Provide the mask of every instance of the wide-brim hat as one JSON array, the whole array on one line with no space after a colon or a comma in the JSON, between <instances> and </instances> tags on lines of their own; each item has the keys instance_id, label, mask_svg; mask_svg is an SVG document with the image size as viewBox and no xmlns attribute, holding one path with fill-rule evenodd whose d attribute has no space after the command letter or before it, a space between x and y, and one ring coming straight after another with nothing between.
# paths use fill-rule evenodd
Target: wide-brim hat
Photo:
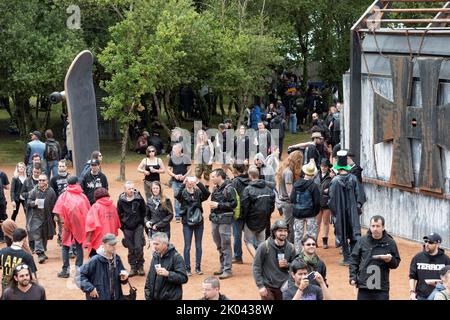
<instances>
[{"instance_id":1,"label":"wide-brim hat","mask_svg":"<svg viewBox=\"0 0 450 320\"><path fill-rule=\"evenodd\" d=\"M351 168L348 164L347 160L348 152L347 150L339 150L337 153L337 161L333 167L333 168L337 170L341 170L350 171L351 169Z\"/></svg>"},{"instance_id":2,"label":"wide-brim hat","mask_svg":"<svg viewBox=\"0 0 450 320\"><path fill-rule=\"evenodd\" d=\"M302 171L306 174L304 175L313 176L317 173L318 170L316 166L315 161L314 159L311 159L307 165L302 166Z\"/></svg>"}]
</instances>

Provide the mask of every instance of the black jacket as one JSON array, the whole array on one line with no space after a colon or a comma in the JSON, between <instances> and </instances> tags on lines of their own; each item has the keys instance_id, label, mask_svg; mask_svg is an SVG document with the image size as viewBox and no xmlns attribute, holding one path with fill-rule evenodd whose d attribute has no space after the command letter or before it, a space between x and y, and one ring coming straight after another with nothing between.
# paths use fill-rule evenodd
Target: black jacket
<instances>
[{"instance_id":1,"label":"black jacket","mask_svg":"<svg viewBox=\"0 0 450 320\"><path fill-rule=\"evenodd\" d=\"M20 197L23 184L19 178L20 177L13 177L11 183L11 188L10 193L11 201L18 202L20 201Z\"/></svg>"},{"instance_id":2,"label":"black jacket","mask_svg":"<svg viewBox=\"0 0 450 320\"><path fill-rule=\"evenodd\" d=\"M212 210L209 217L212 222L218 224L231 224L233 221L233 211L237 205L237 198L236 200L234 189L231 185L229 180L225 180L223 184L220 187L216 186L211 196L211 201L218 202L218 207Z\"/></svg>"},{"instance_id":3,"label":"black jacket","mask_svg":"<svg viewBox=\"0 0 450 320\"><path fill-rule=\"evenodd\" d=\"M128 201L125 193L120 194L119 199L117 203L117 209L118 215L120 219L121 225L121 230L135 230L139 225L144 225L144 219L146 215L146 205L144 200L139 192L135 190L134 195L134 200Z\"/></svg>"},{"instance_id":4,"label":"black jacket","mask_svg":"<svg viewBox=\"0 0 450 320\"><path fill-rule=\"evenodd\" d=\"M241 198L244 190L249 184L250 182L250 178L249 180L248 174L243 174L234 178L231 182L231 184L235 189Z\"/></svg>"},{"instance_id":5,"label":"black jacket","mask_svg":"<svg viewBox=\"0 0 450 320\"><path fill-rule=\"evenodd\" d=\"M309 217L313 217L318 215L320 211L320 199L321 199L320 195L319 186L315 183L313 179L309 180L306 180L302 178L302 179L296 181L293 186L292 192L290 197L291 203L295 204L296 189L297 190L302 191L307 190L311 193L313 202L313 206L312 211L308 216L305 216L305 218Z\"/></svg>"},{"instance_id":6,"label":"black jacket","mask_svg":"<svg viewBox=\"0 0 450 320\"><path fill-rule=\"evenodd\" d=\"M153 255L153 258L150 264L150 269L147 276L144 292L145 292L145 300L182 300L182 284L188 283L188 278L185 267L185 263L182 257L175 249L173 245L169 244L168 251L161 257L156 251ZM169 271L169 276L167 277L160 276L156 274L155 265L161 263L161 267Z\"/></svg>"},{"instance_id":7,"label":"black jacket","mask_svg":"<svg viewBox=\"0 0 450 320\"><path fill-rule=\"evenodd\" d=\"M31 192L38 183L38 180L34 180L33 177L28 177L24 182L23 184L20 192L22 196L25 200L26 201L30 192Z\"/></svg>"},{"instance_id":8,"label":"black jacket","mask_svg":"<svg viewBox=\"0 0 450 320\"><path fill-rule=\"evenodd\" d=\"M443 249L439 249L437 254L433 256L424 251L421 252L415 255L412 260L410 265L409 278L417 280L416 288L416 292L418 296L426 298L431 294L435 287L425 283L425 279L440 279L439 270L445 266L450 264L450 259L445 253Z\"/></svg>"},{"instance_id":9,"label":"black jacket","mask_svg":"<svg viewBox=\"0 0 450 320\"><path fill-rule=\"evenodd\" d=\"M170 232L170 223L173 219L173 208L171 200L168 198L165 199L165 204L163 207L160 203L157 208L156 205L152 200L152 198L149 198L147 203L145 221L146 226L149 221L152 228L155 224L158 232L166 232L166 233Z\"/></svg>"},{"instance_id":10,"label":"black jacket","mask_svg":"<svg viewBox=\"0 0 450 320\"><path fill-rule=\"evenodd\" d=\"M88 198L91 205L95 203L94 195L94 191L98 188L102 187L108 189L108 183L107 178L100 170L96 176L93 176L90 170L89 172L85 174L82 180L81 185L83 191Z\"/></svg>"},{"instance_id":11,"label":"black jacket","mask_svg":"<svg viewBox=\"0 0 450 320\"><path fill-rule=\"evenodd\" d=\"M184 184L182 185L177 194L173 196L179 201L180 205L180 215L182 218L182 224L187 224L187 213L192 212L198 207L203 213L202 203L207 200L210 195L210 193L200 181L197 185L198 188L194 188L194 193L190 194L186 189Z\"/></svg>"},{"instance_id":12,"label":"black jacket","mask_svg":"<svg viewBox=\"0 0 450 320\"><path fill-rule=\"evenodd\" d=\"M320 207L324 209L328 209L329 194L329 190L331 183L332 179L329 173L329 171L324 177L320 172L320 184L319 188L320 194Z\"/></svg>"},{"instance_id":13,"label":"black jacket","mask_svg":"<svg viewBox=\"0 0 450 320\"><path fill-rule=\"evenodd\" d=\"M251 182L244 190L240 199L240 217L251 231L258 232L264 231L270 223L270 217L275 207L275 195L272 189L267 186L264 180L259 179Z\"/></svg>"},{"instance_id":14,"label":"black jacket","mask_svg":"<svg viewBox=\"0 0 450 320\"><path fill-rule=\"evenodd\" d=\"M359 239L351 253L349 270L350 276L350 281L352 280L356 281L358 288L371 289L375 289L385 291L389 291L389 279L390 269L396 269L399 265L401 261L395 240L384 230L383 235L381 239L377 240L372 237L370 230L369 230L366 235ZM373 255L392 254L391 262L387 263L382 260L372 258ZM381 278L379 282L380 287L376 287L378 275L378 271Z\"/></svg>"}]
</instances>

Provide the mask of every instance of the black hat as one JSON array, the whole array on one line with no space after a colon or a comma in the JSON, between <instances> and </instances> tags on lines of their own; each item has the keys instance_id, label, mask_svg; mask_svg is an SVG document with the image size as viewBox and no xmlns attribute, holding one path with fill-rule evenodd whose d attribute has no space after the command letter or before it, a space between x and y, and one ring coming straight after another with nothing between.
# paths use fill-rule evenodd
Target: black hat
<instances>
[{"instance_id":1,"label":"black hat","mask_svg":"<svg viewBox=\"0 0 450 320\"><path fill-rule=\"evenodd\" d=\"M36 130L36 131L31 132L30 135L34 135L40 140L42 136L40 132Z\"/></svg>"},{"instance_id":2,"label":"black hat","mask_svg":"<svg viewBox=\"0 0 450 320\"><path fill-rule=\"evenodd\" d=\"M423 237L424 240L428 240L433 243L441 243L442 241L442 239L440 235L436 233L433 233L433 232L428 235Z\"/></svg>"},{"instance_id":3,"label":"black hat","mask_svg":"<svg viewBox=\"0 0 450 320\"><path fill-rule=\"evenodd\" d=\"M78 177L76 176L71 176L67 179L67 183L70 185L74 185L78 183Z\"/></svg>"},{"instance_id":4,"label":"black hat","mask_svg":"<svg viewBox=\"0 0 450 320\"><path fill-rule=\"evenodd\" d=\"M340 170L350 171L351 169L347 161L348 151L346 150L341 150L337 152L337 163L335 164L333 168Z\"/></svg>"},{"instance_id":5,"label":"black hat","mask_svg":"<svg viewBox=\"0 0 450 320\"><path fill-rule=\"evenodd\" d=\"M90 164L91 165L100 165L100 161L97 159L91 159Z\"/></svg>"}]
</instances>

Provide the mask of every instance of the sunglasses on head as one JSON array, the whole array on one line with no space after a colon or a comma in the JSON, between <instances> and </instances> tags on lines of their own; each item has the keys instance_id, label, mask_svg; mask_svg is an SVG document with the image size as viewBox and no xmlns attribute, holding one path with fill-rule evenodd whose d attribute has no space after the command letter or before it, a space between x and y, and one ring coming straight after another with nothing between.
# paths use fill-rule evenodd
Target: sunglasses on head
<instances>
[{"instance_id":1,"label":"sunglasses on head","mask_svg":"<svg viewBox=\"0 0 450 320\"><path fill-rule=\"evenodd\" d=\"M15 267L16 272L17 271L21 271L23 269L29 269L29 266L25 264L21 264Z\"/></svg>"}]
</instances>

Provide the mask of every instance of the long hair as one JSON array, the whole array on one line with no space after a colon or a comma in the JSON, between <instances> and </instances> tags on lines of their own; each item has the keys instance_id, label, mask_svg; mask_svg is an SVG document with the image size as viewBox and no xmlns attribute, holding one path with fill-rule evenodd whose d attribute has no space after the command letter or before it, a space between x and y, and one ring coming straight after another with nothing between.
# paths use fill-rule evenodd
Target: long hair
<instances>
[{"instance_id":1,"label":"long hair","mask_svg":"<svg viewBox=\"0 0 450 320\"><path fill-rule=\"evenodd\" d=\"M159 186L160 192L159 194L160 198L160 204L163 209L167 209L166 202L166 197L163 195L162 190L162 186L160 182L158 181L153 181L150 186L150 189L152 197L153 197L152 187L155 185Z\"/></svg>"},{"instance_id":2,"label":"long hair","mask_svg":"<svg viewBox=\"0 0 450 320\"><path fill-rule=\"evenodd\" d=\"M14 269L12 273L8 276L9 288L15 292L18 290L18 281L15 280L14 276L16 276L19 272L16 268L20 265L25 265L24 263L17 265ZM30 278L30 283L36 283L36 282L33 278L30 266L27 265L29 267L27 268Z\"/></svg>"},{"instance_id":3,"label":"long hair","mask_svg":"<svg viewBox=\"0 0 450 320\"><path fill-rule=\"evenodd\" d=\"M283 171L287 168L289 168L293 173L294 177L294 181L298 180L300 178L302 165L303 163L303 156L302 152L298 151L294 151L281 163L277 171L276 176L278 184L280 184L282 179Z\"/></svg>"},{"instance_id":4,"label":"long hair","mask_svg":"<svg viewBox=\"0 0 450 320\"><path fill-rule=\"evenodd\" d=\"M19 166L23 166L24 167L24 171L23 173L26 177L26 166L23 162L19 162L18 164L17 162L13 175L14 177L18 177L19 175L18 168Z\"/></svg>"},{"instance_id":5,"label":"long hair","mask_svg":"<svg viewBox=\"0 0 450 320\"><path fill-rule=\"evenodd\" d=\"M208 137L205 131L203 130L199 130L197 133L197 135L196 140L197 144L208 144ZM201 134L203 134L203 138L202 139Z\"/></svg>"}]
</instances>

